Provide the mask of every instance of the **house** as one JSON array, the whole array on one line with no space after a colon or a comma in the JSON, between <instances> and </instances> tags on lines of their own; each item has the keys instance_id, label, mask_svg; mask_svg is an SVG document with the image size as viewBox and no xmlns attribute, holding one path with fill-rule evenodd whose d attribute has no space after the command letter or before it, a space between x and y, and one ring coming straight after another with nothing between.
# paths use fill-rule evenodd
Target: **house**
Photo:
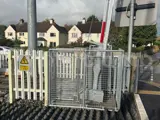
<instances>
[{"instance_id":1,"label":"house","mask_svg":"<svg viewBox=\"0 0 160 120\"><path fill-rule=\"evenodd\" d=\"M48 21L38 22L37 25L37 38L42 38L44 39L39 39L36 41L42 41L42 40L47 42L47 46L51 46L53 47L61 45L67 44L68 40L67 30L65 28L58 25L57 25L53 19L51 19ZM27 26L28 28L26 21L25 23L23 19L21 19L19 23L16 25L9 25L7 29L5 31L5 38L8 39L15 40L17 39L23 41L24 44L21 46L28 46L28 37ZM39 43L40 42L36 43L39 44Z\"/></svg>"},{"instance_id":2,"label":"house","mask_svg":"<svg viewBox=\"0 0 160 120\"><path fill-rule=\"evenodd\" d=\"M101 30L101 25L102 23L100 22L86 23L86 20L84 19L83 18L82 22L77 25L74 25L68 32L68 43L76 42L78 38L80 38L81 37L83 41L83 42L88 41L90 41L99 42L100 38Z\"/></svg>"}]
</instances>

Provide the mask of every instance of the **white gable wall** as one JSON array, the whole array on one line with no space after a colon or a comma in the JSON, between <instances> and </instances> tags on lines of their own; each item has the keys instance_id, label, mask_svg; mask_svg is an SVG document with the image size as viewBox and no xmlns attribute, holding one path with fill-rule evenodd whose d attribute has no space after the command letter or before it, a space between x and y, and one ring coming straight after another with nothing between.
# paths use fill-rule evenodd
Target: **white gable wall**
<instances>
[{"instance_id":1,"label":"white gable wall","mask_svg":"<svg viewBox=\"0 0 160 120\"><path fill-rule=\"evenodd\" d=\"M100 40L100 33L90 33L92 34L87 33L83 33L82 36L83 42L87 41L91 41L91 40L95 42L98 42L99 44Z\"/></svg>"},{"instance_id":2,"label":"white gable wall","mask_svg":"<svg viewBox=\"0 0 160 120\"><path fill-rule=\"evenodd\" d=\"M79 37L82 37L82 33L75 25L69 30L68 35L68 43L75 42L76 42ZM73 34L74 34L74 35L73 36Z\"/></svg>"},{"instance_id":3,"label":"white gable wall","mask_svg":"<svg viewBox=\"0 0 160 120\"><path fill-rule=\"evenodd\" d=\"M15 40L16 38L16 32L11 26L7 26L9 27L5 30L5 38L8 39ZM9 33L12 33L12 36L9 35Z\"/></svg>"},{"instance_id":4,"label":"white gable wall","mask_svg":"<svg viewBox=\"0 0 160 120\"><path fill-rule=\"evenodd\" d=\"M51 41L52 43L56 43L56 46L60 45L59 44L59 31L55 28L56 27L52 25L48 30L46 33L44 38L47 40L47 46L50 46ZM54 36L50 36L51 33L54 33L56 35Z\"/></svg>"}]
</instances>

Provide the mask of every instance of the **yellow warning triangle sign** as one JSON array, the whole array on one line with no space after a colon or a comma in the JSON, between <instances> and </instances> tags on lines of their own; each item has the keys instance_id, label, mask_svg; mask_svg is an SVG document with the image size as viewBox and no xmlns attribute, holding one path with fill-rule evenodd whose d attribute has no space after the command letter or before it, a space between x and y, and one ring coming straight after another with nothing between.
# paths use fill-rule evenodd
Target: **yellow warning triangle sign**
<instances>
[{"instance_id":1,"label":"yellow warning triangle sign","mask_svg":"<svg viewBox=\"0 0 160 120\"><path fill-rule=\"evenodd\" d=\"M20 64L29 64L29 63L25 56L21 59Z\"/></svg>"}]
</instances>

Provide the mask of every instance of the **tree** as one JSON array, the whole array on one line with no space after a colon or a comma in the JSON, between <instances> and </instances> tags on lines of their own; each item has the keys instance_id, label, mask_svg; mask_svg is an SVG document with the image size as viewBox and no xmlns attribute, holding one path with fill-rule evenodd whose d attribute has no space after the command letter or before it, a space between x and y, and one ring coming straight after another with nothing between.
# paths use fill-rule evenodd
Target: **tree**
<instances>
[{"instance_id":1,"label":"tree","mask_svg":"<svg viewBox=\"0 0 160 120\"><path fill-rule=\"evenodd\" d=\"M121 28L117 27L116 28L114 22L111 22L110 30L109 37L109 42L113 47L113 49L117 49L120 48L126 50L127 48L127 47L128 41L127 43L128 35L128 28L126 27Z\"/></svg>"},{"instance_id":2,"label":"tree","mask_svg":"<svg viewBox=\"0 0 160 120\"><path fill-rule=\"evenodd\" d=\"M134 27L133 40L133 44L135 44L137 48L136 52L137 51L144 50L144 46L148 45L150 43L154 43L156 36L156 27L155 25L151 25L149 26L144 26ZM121 48L125 50L127 50L128 46L128 32L129 28L127 27L115 27L114 22L111 23L109 38L109 42L113 47L114 48L116 49Z\"/></svg>"},{"instance_id":3,"label":"tree","mask_svg":"<svg viewBox=\"0 0 160 120\"><path fill-rule=\"evenodd\" d=\"M5 37L4 31L5 31L7 27L4 25L0 25L0 39L6 38Z\"/></svg>"},{"instance_id":4,"label":"tree","mask_svg":"<svg viewBox=\"0 0 160 120\"><path fill-rule=\"evenodd\" d=\"M148 26L142 26L134 27L133 39L133 43L135 43L136 47L138 47L144 45L148 45L150 43L154 43L155 39L156 41L156 36L157 30L156 29L156 25L152 25Z\"/></svg>"},{"instance_id":5,"label":"tree","mask_svg":"<svg viewBox=\"0 0 160 120\"><path fill-rule=\"evenodd\" d=\"M24 43L20 40L15 39L17 40L13 41L11 42L13 42L13 46L10 47L20 47L21 43L22 44Z\"/></svg>"},{"instance_id":6,"label":"tree","mask_svg":"<svg viewBox=\"0 0 160 120\"><path fill-rule=\"evenodd\" d=\"M77 43L81 45L83 41L82 37L80 37L77 39Z\"/></svg>"},{"instance_id":7,"label":"tree","mask_svg":"<svg viewBox=\"0 0 160 120\"><path fill-rule=\"evenodd\" d=\"M99 19L94 15L92 15L87 18L87 22L93 22L91 21L95 22L99 22Z\"/></svg>"}]
</instances>

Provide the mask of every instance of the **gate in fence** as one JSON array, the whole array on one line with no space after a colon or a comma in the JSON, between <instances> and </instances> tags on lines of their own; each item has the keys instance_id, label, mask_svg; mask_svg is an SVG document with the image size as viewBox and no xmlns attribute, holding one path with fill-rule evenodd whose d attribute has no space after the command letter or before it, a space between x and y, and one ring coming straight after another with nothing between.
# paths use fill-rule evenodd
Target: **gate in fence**
<instances>
[{"instance_id":1,"label":"gate in fence","mask_svg":"<svg viewBox=\"0 0 160 120\"><path fill-rule=\"evenodd\" d=\"M101 109L106 108L114 110L119 110L120 108L121 94L125 88L126 81L124 72L125 72L124 56L124 52L120 50L118 51L110 50L102 51L96 50L74 49L50 49L49 52L49 105L53 106L72 107L80 108Z\"/></svg>"}]
</instances>

